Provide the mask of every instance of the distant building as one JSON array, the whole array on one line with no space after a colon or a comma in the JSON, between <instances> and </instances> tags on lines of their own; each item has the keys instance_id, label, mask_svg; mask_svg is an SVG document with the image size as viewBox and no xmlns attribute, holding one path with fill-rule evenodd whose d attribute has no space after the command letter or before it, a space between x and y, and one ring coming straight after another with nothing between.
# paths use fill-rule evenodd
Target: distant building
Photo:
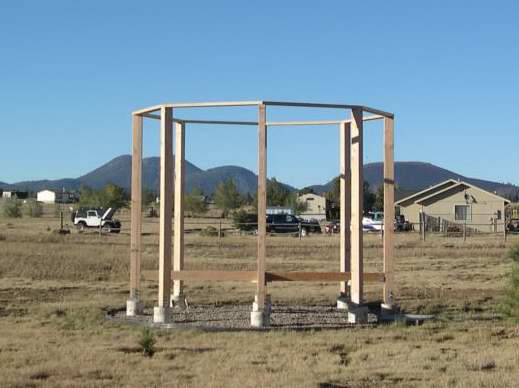
<instances>
[{"instance_id":1,"label":"distant building","mask_svg":"<svg viewBox=\"0 0 519 388\"><path fill-rule=\"evenodd\" d=\"M308 193L302 195L298 197L298 201L302 203L306 203L307 209L304 213L300 214L300 217L306 220L314 219L319 221L326 220L327 201L325 197L312 193Z\"/></svg>"},{"instance_id":2,"label":"distant building","mask_svg":"<svg viewBox=\"0 0 519 388\"><path fill-rule=\"evenodd\" d=\"M270 206L272 207L267 207L266 212L267 215L280 214L288 214L293 215L293 209L292 209L288 207L274 206Z\"/></svg>"},{"instance_id":3,"label":"distant building","mask_svg":"<svg viewBox=\"0 0 519 388\"><path fill-rule=\"evenodd\" d=\"M77 194L73 192L63 191L42 190L37 193L37 201L44 203L70 203L77 202L78 198Z\"/></svg>"},{"instance_id":4,"label":"distant building","mask_svg":"<svg viewBox=\"0 0 519 388\"><path fill-rule=\"evenodd\" d=\"M440 231L445 231L445 228L453 228L466 226L474 230L482 232L504 232L504 225L505 207L511 202L498 195L475 186L466 182L450 179L397 201L395 205L399 207L401 215L404 215L407 220L415 224L419 224L422 212L426 215L428 224Z\"/></svg>"},{"instance_id":5,"label":"distant building","mask_svg":"<svg viewBox=\"0 0 519 388\"><path fill-rule=\"evenodd\" d=\"M26 199L28 198L28 193L27 191L11 190L4 190L2 193L2 198L9 199L11 198Z\"/></svg>"}]
</instances>

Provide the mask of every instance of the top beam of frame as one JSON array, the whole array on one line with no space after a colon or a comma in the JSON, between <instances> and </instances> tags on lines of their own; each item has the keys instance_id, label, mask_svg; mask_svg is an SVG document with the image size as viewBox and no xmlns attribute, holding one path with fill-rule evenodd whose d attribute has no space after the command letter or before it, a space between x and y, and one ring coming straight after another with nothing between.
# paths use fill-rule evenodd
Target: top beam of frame
<instances>
[{"instance_id":1,"label":"top beam of frame","mask_svg":"<svg viewBox=\"0 0 519 388\"><path fill-rule=\"evenodd\" d=\"M174 119L175 122L186 124L230 125L238 125L253 126L258 125L258 121L243 121L221 120L201 120L179 119ZM331 125L343 123L351 123L351 120L324 120L320 121L296 121L276 122L274 121L265 123L268 126L301 126L324 125ZM362 121L369 121L383 119L385 116L377 115L372 115L370 116L364 116ZM142 113L142 117L150 118L160 120L160 115L149 113Z\"/></svg>"},{"instance_id":2,"label":"top beam of frame","mask_svg":"<svg viewBox=\"0 0 519 388\"><path fill-rule=\"evenodd\" d=\"M268 106L281 106L296 107L319 108L342 109L360 109L364 111L379 115L386 117L393 118L393 113L387 112L373 108L365 106L342 104L311 103L301 102L294 102L272 101L263 101L264 104Z\"/></svg>"},{"instance_id":3,"label":"top beam of frame","mask_svg":"<svg viewBox=\"0 0 519 388\"><path fill-rule=\"evenodd\" d=\"M227 102L209 102L187 103L177 103L156 105L138 110L133 112L134 115L141 115L154 112L159 110L163 107L174 108L187 108L210 107L225 107L248 106L256 106L263 104L270 106L302 107L311 108L349 109L359 109L374 114L390 118L394 117L393 113L387 112L377 109L365 106L356 105L338 104L315 103L297 102L269 101L231 101Z\"/></svg>"}]
</instances>

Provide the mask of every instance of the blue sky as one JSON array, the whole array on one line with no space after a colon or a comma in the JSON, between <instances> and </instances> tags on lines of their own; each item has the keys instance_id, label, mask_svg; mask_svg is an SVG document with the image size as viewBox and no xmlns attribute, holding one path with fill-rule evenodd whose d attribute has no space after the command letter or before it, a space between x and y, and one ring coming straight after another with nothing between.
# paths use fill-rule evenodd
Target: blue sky
<instances>
[{"instance_id":1,"label":"blue sky","mask_svg":"<svg viewBox=\"0 0 519 388\"><path fill-rule=\"evenodd\" d=\"M13 1L0 4L0 181L12 182L29 179L77 177L119 155L130 152L130 111L163 102L231 100L293 100L360 104L396 112L396 159L427 161L468 176L519 184L519 117L517 113L519 98L519 2L506 2L328 1L222 1L218 2L56 1ZM331 127L272 128L269 133L268 175L298 187L327 181L338 172L337 128ZM202 169L231 163L256 170L256 133L254 128L196 127L188 127L186 157ZM345 112L272 109L268 117L274 119L340 118ZM182 111L184 117L256 119L256 111L249 109ZM382 159L381 126L369 125L366 130L365 162ZM158 155L157 125L150 123L145 126L145 156Z\"/></svg>"}]
</instances>

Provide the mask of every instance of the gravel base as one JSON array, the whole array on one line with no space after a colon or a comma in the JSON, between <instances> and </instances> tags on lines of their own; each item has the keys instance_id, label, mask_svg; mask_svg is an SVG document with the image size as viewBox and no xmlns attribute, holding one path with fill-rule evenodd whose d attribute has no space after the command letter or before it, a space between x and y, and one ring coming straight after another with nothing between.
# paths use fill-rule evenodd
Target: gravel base
<instances>
[{"instance_id":1,"label":"gravel base","mask_svg":"<svg viewBox=\"0 0 519 388\"><path fill-rule=\"evenodd\" d=\"M270 327L263 329L251 328L250 321L251 304L243 304L239 305L190 305L188 309L183 311L173 308L173 322L169 324L153 324L153 309L146 309L142 315L135 317L127 317L124 309L108 314L107 318L113 321L139 325L151 325L161 328L185 329L196 328L211 331L277 330L312 330L337 329L358 326L347 323L347 311L337 310L335 306L307 305L273 305L270 317ZM377 315L370 310L368 317L368 326L377 322Z\"/></svg>"}]
</instances>

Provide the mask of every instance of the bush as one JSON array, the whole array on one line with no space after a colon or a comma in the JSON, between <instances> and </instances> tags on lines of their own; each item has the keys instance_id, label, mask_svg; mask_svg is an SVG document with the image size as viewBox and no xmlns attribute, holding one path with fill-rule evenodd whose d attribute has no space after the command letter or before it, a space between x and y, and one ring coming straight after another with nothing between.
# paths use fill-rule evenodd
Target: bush
<instances>
[{"instance_id":1,"label":"bush","mask_svg":"<svg viewBox=\"0 0 519 388\"><path fill-rule=\"evenodd\" d=\"M257 229L257 214L248 213L244 210L239 210L233 213L233 226L238 229L242 231L251 231Z\"/></svg>"},{"instance_id":2,"label":"bush","mask_svg":"<svg viewBox=\"0 0 519 388\"><path fill-rule=\"evenodd\" d=\"M200 236L209 237L213 237L218 236L218 229L212 226L208 226L200 231ZM223 233L222 234L223 236Z\"/></svg>"},{"instance_id":3,"label":"bush","mask_svg":"<svg viewBox=\"0 0 519 388\"><path fill-rule=\"evenodd\" d=\"M153 356L155 352L155 347L156 341L155 336L152 330L148 327L144 327L141 334L141 338L140 338L138 343L142 350L144 356L147 357L153 357Z\"/></svg>"},{"instance_id":4,"label":"bush","mask_svg":"<svg viewBox=\"0 0 519 388\"><path fill-rule=\"evenodd\" d=\"M519 243L515 243L510 249L507 254L507 257L513 261L511 271L508 275L508 283L505 291L505 295L500 307L501 312L507 317L515 321L519 321Z\"/></svg>"},{"instance_id":5,"label":"bush","mask_svg":"<svg viewBox=\"0 0 519 388\"><path fill-rule=\"evenodd\" d=\"M43 212L43 208L41 204L35 200L29 200L24 206L24 214L29 217L38 218L42 216Z\"/></svg>"},{"instance_id":6,"label":"bush","mask_svg":"<svg viewBox=\"0 0 519 388\"><path fill-rule=\"evenodd\" d=\"M4 217L13 218L18 218L22 217L21 205L21 201L17 199L5 199L2 208L2 212Z\"/></svg>"}]
</instances>

